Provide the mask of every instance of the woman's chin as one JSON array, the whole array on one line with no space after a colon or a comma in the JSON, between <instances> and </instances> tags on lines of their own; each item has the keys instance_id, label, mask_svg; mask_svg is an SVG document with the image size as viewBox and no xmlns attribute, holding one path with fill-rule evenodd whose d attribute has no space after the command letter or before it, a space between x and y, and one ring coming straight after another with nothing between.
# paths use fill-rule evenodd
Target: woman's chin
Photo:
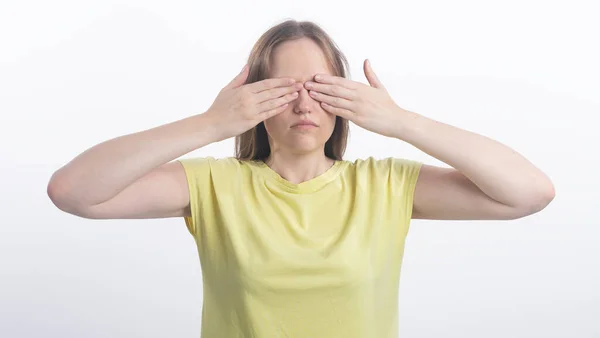
<instances>
[{"instance_id":1,"label":"woman's chin","mask_svg":"<svg viewBox=\"0 0 600 338\"><path fill-rule=\"evenodd\" d=\"M294 143L290 148L292 149L289 149L295 153L310 153L318 150L322 150L324 146L325 145L315 141L304 140L304 141Z\"/></svg>"}]
</instances>

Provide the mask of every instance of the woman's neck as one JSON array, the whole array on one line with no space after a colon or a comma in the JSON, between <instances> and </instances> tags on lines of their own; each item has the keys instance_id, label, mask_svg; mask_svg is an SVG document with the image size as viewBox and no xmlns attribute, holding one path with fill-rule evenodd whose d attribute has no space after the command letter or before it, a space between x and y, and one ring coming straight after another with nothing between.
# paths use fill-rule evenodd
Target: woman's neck
<instances>
[{"instance_id":1,"label":"woman's neck","mask_svg":"<svg viewBox=\"0 0 600 338\"><path fill-rule=\"evenodd\" d=\"M280 152L273 153L273 151L268 158L263 161L283 178L292 183L297 184L310 180L321 175L331 168L334 164L335 160L326 157L323 152L317 153L309 153L300 155L296 154L284 154Z\"/></svg>"}]
</instances>

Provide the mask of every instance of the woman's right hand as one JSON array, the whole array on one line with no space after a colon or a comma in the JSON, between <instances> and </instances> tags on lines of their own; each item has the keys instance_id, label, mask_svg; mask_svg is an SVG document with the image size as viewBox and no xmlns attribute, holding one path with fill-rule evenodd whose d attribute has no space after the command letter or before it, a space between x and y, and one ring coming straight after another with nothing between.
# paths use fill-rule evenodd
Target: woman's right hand
<instances>
[{"instance_id":1,"label":"woman's right hand","mask_svg":"<svg viewBox=\"0 0 600 338\"><path fill-rule=\"evenodd\" d=\"M211 106L204 114L210 117L218 131L218 141L239 135L254 127L259 123L284 111L289 103L298 97L298 91L303 88L303 84L297 82L292 78L271 78L244 85L248 74L248 66L245 66L241 73L236 76L232 81L221 90Z\"/></svg>"}]
</instances>

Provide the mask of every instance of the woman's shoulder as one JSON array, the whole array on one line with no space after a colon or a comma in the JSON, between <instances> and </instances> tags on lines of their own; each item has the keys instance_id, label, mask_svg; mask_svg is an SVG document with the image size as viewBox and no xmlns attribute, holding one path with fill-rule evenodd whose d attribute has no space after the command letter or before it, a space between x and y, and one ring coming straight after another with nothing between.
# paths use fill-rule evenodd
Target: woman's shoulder
<instances>
[{"instance_id":1,"label":"woman's shoulder","mask_svg":"<svg viewBox=\"0 0 600 338\"><path fill-rule=\"evenodd\" d=\"M225 157L203 156L198 156L192 157L183 158L178 160L186 167L194 169L203 169L218 173L226 172L230 173L233 171L237 171L254 167L259 165L258 161L248 160L241 160L233 156Z\"/></svg>"},{"instance_id":2,"label":"woman's shoulder","mask_svg":"<svg viewBox=\"0 0 600 338\"><path fill-rule=\"evenodd\" d=\"M193 157L188 157L177 159L180 161L184 161L190 163L196 163L217 164L234 165L241 161L234 157L225 157L203 156L195 156Z\"/></svg>"},{"instance_id":3,"label":"woman's shoulder","mask_svg":"<svg viewBox=\"0 0 600 338\"><path fill-rule=\"evenodd\" d=\"M377 158L373 156L370 156L366 158L359 158L352 161L345 161L351 166L357 169L362 170L368 170L368 169L388 171L398 167L411 166L419 165L421 163L419 161L401 157L394 157L390 156L382 158Z\"/></svg>"},{"instance_id":4,"label":"woman's shoulder","mask_svg":"<svg viewBox=\"0 0 600 338\"><path fill-rule=\"evenodd\" d=\"M420 161L401 157L394 157L376 158L372 156L366 158L354 160L349 166L354 169L351 171L357 182L362 188L365 191L384 189L389 189L391 194L405 196L417 180L422 164Z\"/></svg>"}]
</instances>

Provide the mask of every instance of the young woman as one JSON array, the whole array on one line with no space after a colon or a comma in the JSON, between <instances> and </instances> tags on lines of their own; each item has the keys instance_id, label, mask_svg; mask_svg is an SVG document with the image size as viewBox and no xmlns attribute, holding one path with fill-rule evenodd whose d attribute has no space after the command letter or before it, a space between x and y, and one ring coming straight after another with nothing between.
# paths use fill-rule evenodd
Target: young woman
<instances>
[{"instance_id":1,"label":"young woman","mask_svg":"<svg viewBox=\"0 0 600 338\"><path fill-rule=\"evenodd\" d=\"M256 43L242 72L223 88L209 109L203 113L148 130L111 139L85 151L55 173L48 184L48 193L57 208L78 216L95 219L182 217L198 248L202 267L204 295L202 337L398 337L398 287L405 241L411 218L457 220L505 220L519 218L542 210L554 197L554 188L547 176L516 152L495 140L430 119L397 106L367 61L363 66L369 85L347 79L348 62L329 36L314 23L289 20L269 29ZM348 134L348 121L375 133L405 141L451 166L445 169L402 158L343 160ZM235 136L237 156L217 159L210 156L175 160L190 151Z\"/></svg>"}]
</instances>

